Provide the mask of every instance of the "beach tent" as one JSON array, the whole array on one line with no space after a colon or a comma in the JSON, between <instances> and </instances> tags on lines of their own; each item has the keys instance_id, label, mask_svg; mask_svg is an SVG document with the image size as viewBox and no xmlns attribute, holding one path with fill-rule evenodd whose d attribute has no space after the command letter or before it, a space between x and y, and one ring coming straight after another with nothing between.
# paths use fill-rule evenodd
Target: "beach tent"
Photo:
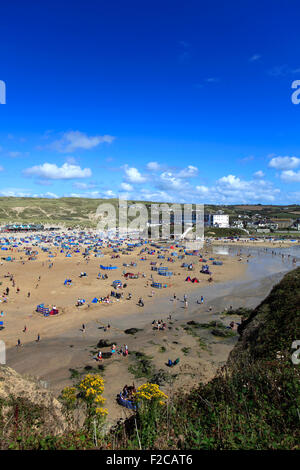
<instances>
[{"instance_id":1,"label":"beach tent","mask_svg":"<svg viewBox=\"0 0 300 470\"><path fill-rule=\"evenodd\" d=\"M199 280L197 278L193 278L192 281L194 283L199 283Z\"/></svg>"},{"instance_id":2,"label":"beach tent","mask_svg":"<svg viewBox=\"0 0 300 470\"><path fill-rule=\"evenodd\" d=\"M129 272L123 275L125 276L123 277L128 278L132 278L130 279L134 278L138 278L139 277L135 274L133 273L129 273Z\"/></svg>"},{"instance_id":3,"label":"beach tent","mask_svg":"<svg viewBox=\"0 0 300 470\"><path fill-rule=\"evenodd\" d=\"M51 312L50 310L50 315L55 315L59 313L58 309L54 308L52 308Z\"/></svg>"},{"instance_id":4,"label":"beach tent","mask_svg":"<svg viewBox=\"0 0 300 470\"><path fill-rule=\"evenodd\" d=\"M153 282L151 285L152 287L157 288L162 288L162 284L161 283Z\"/></svg>"},{"instance_id":5,"label":"beach tent","mask_svg":"<svg viewBox=\"0 0 300 470\"><path fill-rule=\"evenodd\" d=\"M122 287L122 282L120 280L117 280L113 281L112 285L114 286L112 287Z\"/></svg>"},{"instance_id":6,"label":"beach tent","mask_svg":"<svg viewBox=\"0 0 300 470\"><path fill-rule=\"evenodd\" d=\"M71 285L72 284L72 280L71 279L67 279L64 281L64 285Z\"/></svg>"},{"instance_id":7,"label":"beach tent","mask_svg":"<svg viewBox=\"0 0 300 470\"><path fill-rule=\"evenodd\" d=\"M191 280L190 276L188 276L185 281L188 282L192 282L192 278Z\"/></svg>"},{"instance_id":8,"label":"beach tent","mask_svg":"<svg viewBox=\"0 0 300 470\"><path fill-rule=\"evenodd\" d=\"M112 270L117 269L117 266L113 267L114 266L106 266L100 265L100 268L104 270Z\"/></svg>"},{"instance_id":9,"label":"beach tent","mask_svg":"<svg viewBox=\"0 0 300 470\"><path fill-rule=\"evenodd\" d=\"M98 301L99 300L95 297L92 301L92 303L97 303Z\"/></svg>"},{"instance_id":10,"label":"beach tent","mask_svg":"<svg viewBox=\"0 0 300 470\"><path fill-rule=\"evenodd\" d=\"M37 312L41 313L45 316L49 315L50 314L50 310L49 308L44 306L44 304L39 304L36 309Z\"/></svg>"}]
</instances>

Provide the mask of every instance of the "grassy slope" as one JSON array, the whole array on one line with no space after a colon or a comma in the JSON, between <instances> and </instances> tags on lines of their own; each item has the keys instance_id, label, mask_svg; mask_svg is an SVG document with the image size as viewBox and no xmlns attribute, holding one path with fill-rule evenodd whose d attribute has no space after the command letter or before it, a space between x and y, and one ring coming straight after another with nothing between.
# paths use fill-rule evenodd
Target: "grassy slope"
<instances>
[{"instance_id":1,"label":"grassy slope","mask_svg":"<svg viewBox=\"0 0 300 470\"><path fill-rule=\"evenodd\" d=\"M0 223L18 222L29 223L42 223L59 224L63 223L70 226L77 225L91 227L95 226L95 215L98 205L104 202L109 202L118 207L118 199L100 199L78 198L45 199L35 198L24 198L0 197ZM228 214L235 218L238 214L251 215L255 213L271 217L290 217L295 219L300 216L300 206L295 205L287 206L268 206L258 205L236 206L238 205L225 206L205 205L205 211L214 213L221 208ZM152 204L149 201L143 202L147 205ZM128 201L129 204L134 201Z\"/></svg>"}]
</instances>

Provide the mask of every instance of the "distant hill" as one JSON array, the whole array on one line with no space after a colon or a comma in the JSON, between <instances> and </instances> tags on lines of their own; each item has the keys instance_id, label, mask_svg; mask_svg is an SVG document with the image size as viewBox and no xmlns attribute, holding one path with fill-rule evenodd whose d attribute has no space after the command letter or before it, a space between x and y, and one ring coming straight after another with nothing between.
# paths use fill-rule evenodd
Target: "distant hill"
<instances>
[{"instance_id":1,"label":"distant hill","mask_svg":"<svg viewBox=\"0 0 300 470\"><path fill-rule=\"evenodd\" d=\"M97 208L101 203L112 203L118 210L118 199L101 199L79 198L63 198L55 199L0 197L0 224L15 223L31 223L54 224L74 227L75 226L91 228L96 226L96 218L95 216ZM251 216L257 213L265 217L280 218L290 218L295 219L300 218L300 205L276 206L255 204L257 205L205 205L205 211L214 213L221 209L233 219L240 215L246 215ZM137 201L129 200L128 204L135 202L141 202L150 207L151 201Z\"/></svg>"}]
</instances>

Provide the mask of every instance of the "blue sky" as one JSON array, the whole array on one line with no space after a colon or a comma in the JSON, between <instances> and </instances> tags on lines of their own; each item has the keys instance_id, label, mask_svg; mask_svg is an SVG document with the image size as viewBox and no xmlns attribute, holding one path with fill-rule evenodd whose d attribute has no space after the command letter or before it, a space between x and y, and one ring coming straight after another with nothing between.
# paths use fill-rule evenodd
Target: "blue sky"
<instances>
[{"instance_id":1,"label":"blue sky","mask_svg":"<svg viewBox=\"0 0 300 470\"><path fill-rule=\"evenodd\" d=\"M283 204L300 203L300 106L292 103L292 82L300 79L300 54L299 1L264 0L224 1L113 1L15 1L1 5L0 56L0 79L6 83L6 104L0 104L0 195L59 197L64 196L91 197L122 197L145 200L226 204L237 203L264 203Z\"/></svg>"}]
</instances>

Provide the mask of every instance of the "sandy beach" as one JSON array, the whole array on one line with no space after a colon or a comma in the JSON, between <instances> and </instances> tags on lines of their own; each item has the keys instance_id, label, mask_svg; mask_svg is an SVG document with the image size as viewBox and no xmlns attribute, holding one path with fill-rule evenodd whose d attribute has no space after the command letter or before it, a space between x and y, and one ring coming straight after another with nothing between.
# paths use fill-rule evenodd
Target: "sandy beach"
<instances>
[{"instance_id":1,"label":"sandy beach","mask_svg":"<svg viewBox=\"0 0 300 470\"><path fill-rule=\"evenodd\" d=\"M53 267L49 268L48 253L39 253L36 260L28 261L22 252L11 252L15 262L3 262L1 269L2 290L9 286L8 302L1 305L5 327L0 333L7 346L7 364L21 373L36 377L58 396L63 387L71 384L89 370L100 372L105 380L105 394L109 416L108 423L113 424L117 419L127 416L130 412L116 403L116 396L126 383L139 385L148 380L144 377L138 377L139 355L143 354L154 373L164 374L163 388L169 395L180 388L183 393L197 383L209 381L218 369L226 360L237 339L235 334L225 338L212 335L211 329L194 329L187 323L191 321L205 323L220 320L227 328L231 321L239 322L241 318L222 314L224 309L256 306L285 272L293 268L292 256L272 255L272 251L247 247L207 246L201 251L212 271L213 282L207 283L208 276L199 272L203 263L198 256L185 256L184 260L175 259L174 264L157 258L157 254L140 253L140 246L116 259L110 247L102 249L104 256L100 258L89 256L87 260L73 250L70 258L56 250L55 255L51 260ZM100 303L92 304L91 299L109 294L114 279L120 279L128 284L124 291L124 298L109 304ZM150 262L161 262L173 272L173 276L165 281L168 287L156 290L151 287L151 273L159 283L162 276L151 270ZM117 354L97 362L94 357L101 348L102 354L111 350L110 346L98 348L97 344L101 339L117 345L117 349L126 344L129 350L128 357ZM60 310L58 315L46 317L35 311L38 303L54 305ZM108 273L108 279L98 279L99 264L118 266L116 270ZM139 278L124 281L123 270L127 272L140 273ZM161 332L154 328L153 321L161 319L167 324ZM188 275L199 278L199 285L184 281ZM168 360L180 359L179 364L172 369L167 366ZM74 306L78 298L86 298L85 305L78 307ZM181 266L183 262L193 263L193 272ZM138 328L134 335L123 332L129 328ZM9 271L13 276L15 288L6 276ZM186 293L188 300L188 308L184 308L183 297ZM223 262L222 266L215 266L210 258ZM64 279L72 279L72 286L64 286ZM138 307L137 302L141 296L146 306ZM205 296L203 304L197 303L201 295ZM80 272L87 272L87 277L79 278ZM22 347L16 347L17 339L21 339ZM129 291L132 295L132 300L126 300ZM123 263L137 265L124 268ZM173 248L164 253L168 258ZM178 298L174 302L174 292ZM22 332L26 324L27 332ZM39 333L41 340L36 342Z\"/></svg>"}]
</instances>

